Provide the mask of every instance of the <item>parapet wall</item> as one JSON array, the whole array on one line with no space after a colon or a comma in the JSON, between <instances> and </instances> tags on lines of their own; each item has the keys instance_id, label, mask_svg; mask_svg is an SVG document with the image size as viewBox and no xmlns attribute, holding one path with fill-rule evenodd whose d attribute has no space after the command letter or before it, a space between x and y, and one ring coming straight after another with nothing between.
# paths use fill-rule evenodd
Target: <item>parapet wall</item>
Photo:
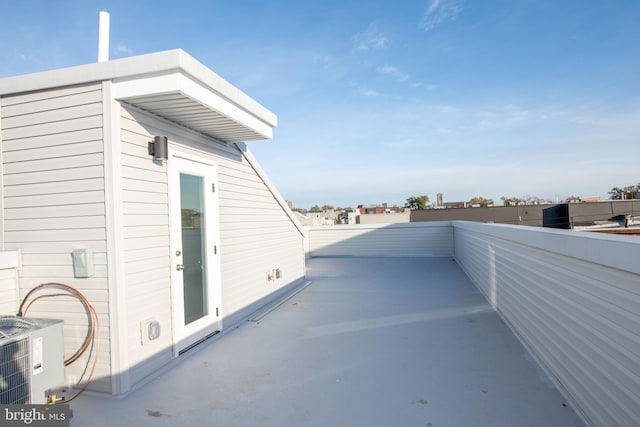
<instances>
[{"instance_id":1,"label":"parapet wall","mask_svg":"<svg viewBox=\"0 0 640 427\"><path fill-rule=\"evenodd\" d=\"M635 425L640 417L640 265L640 238L633 236L612 236L583 232L464 222L453 222L455 241L454 255L457 262L517 335L589 424L596 426Z\"/></svg>"}]
</instances>

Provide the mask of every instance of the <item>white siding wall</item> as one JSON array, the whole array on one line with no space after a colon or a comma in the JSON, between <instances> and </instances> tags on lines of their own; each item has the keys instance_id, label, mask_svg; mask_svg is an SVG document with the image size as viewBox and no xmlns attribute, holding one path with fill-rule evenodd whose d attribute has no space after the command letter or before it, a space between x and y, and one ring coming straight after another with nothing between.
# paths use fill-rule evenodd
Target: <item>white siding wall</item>
<instances>
[{"instance_id":1,"label":"white siding wall","mask_svg":"<svg viewBox=\"0 0 640 427\"><path fill-rule=\"evenodd\" d=\"M269 298L272 293L282 290L288 285L302 281L305 275L304 246L303 231L296 226L285 210L286 204L272 186L265 183L266 176L255 171L259 166L250 154L242 155L236 146L230 146L229 154L237 156L239 160L234 160L229 156L222 157L219 161L221 251L224 313L226 317L238 320ZM266 281L266 275L275 269L280 269L282 276L278 280Z\"/></svg>"},{"instance_id":2,"label":"white siding wall","mask_svg":"<svg viewBox=\"0 0 640 427\"><path fill-rule=\"evenodd\" d=\"M103 127L101 89L100 84L77 86L0 98L2 110L1 125L2 132L4 243L6 249L22 249L22 267L18 273L21 300L29 290L43 282L59 282L78 288L94 306L100 316L99 345L99 363L90 389L110 392L110 370L108 300L106 266L106 244L103 167ZM86 318L80 304L71 298L57 297L38 300L26 315L34 317L60 318L64 320L66 357L73 354L80 345L86 332ZM74 279L70 252L77 247L92 248L95 255L95 276L87 279ZM66 369L69 382L79 378L86 362L86 356Z\"/></svg>"},{"instance_id":3,"label":"white siding wall","mask_svg":"<svg viewBox=\"0 0 640 427\"><path fill-rule=\"evenodd\" d=\"M18 307L17 282L17 270L14 268L9 268L5 269L0 269L0 316L5 315L15 315L17 311Z\"/></svg>"},{"instance_id":4,"label":"white siding wall","mask_svg":"<svg viewBox=\"0 0 640 427\"><path fill-rule=\"evenodd\" d=\"M170 271L169 213L167 183L167 165L154 162L148 154L147 144L159 131L152 130L137 121L124 107L120 109L122 179L123 222L125 283L119 285L124 288L126 303L126 319L127 323L130 372L132 385L149 375L173 358L172 341ZM159 320L162 333L158 339L142 345L140 323L148 319Z\"/></svg>"},{"instance_id":5,"label":"white siding wall","mask_svg":"<svg viewBox=\"0 0 640 427\"><path fill-rule=\"evenodd\" d=\"M455 257L463 269L512 328L592 425L605 426L635 426L640 418L640 263L640 242L637 238L600 235L588 233L472 223L455 222Z\"/></svg>"},{"instance_id":6,"label":"white siding wall","mask_svg":"<svg viewBox=\"0 0 640 427\"><path fill-rule=\"evenodd\" d=\"M127 106L123 106L121 118L123 149L123 179L124 183L126 283L128 305L127 316L130 332L130 363L134 368L132 382L137 382L171 357L171 321L169 223L166 166L155 165L147 152L147 142L155 135L167 135L172 148L214 160L218 165L218 188L221 243L220 247L222 286L222 311L225 321L238 319L246 313L247 307L289 284L300 281L304 276L303 238L274 197L265 183L235 145L225 145ZM163 333L160 339L151 346L140 346L139 321L150 318L160 320ZM282 280L266 283L266 273L277 268L283 272Z\"/></svg>"},{"instance_id":7,"label":"white siding wall","mask_svg":"<svg viewBox=\"0 0 640 427\"><path fill-rule=\"evenodd\" d=\"M309 256L386 256L393 255L450 256L453 252L453 230L449 222L433 222L429 223L416 223L352 225L318 226L308 227L309 249Z\"/></svg>"}]
</instances>

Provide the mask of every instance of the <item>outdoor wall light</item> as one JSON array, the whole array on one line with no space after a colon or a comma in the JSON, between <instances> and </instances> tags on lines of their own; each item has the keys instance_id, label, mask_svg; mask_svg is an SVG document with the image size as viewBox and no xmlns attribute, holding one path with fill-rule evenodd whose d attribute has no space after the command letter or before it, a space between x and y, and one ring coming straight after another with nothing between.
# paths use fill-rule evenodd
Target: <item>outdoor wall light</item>
<instances>
[{"instance_id":1,"label":"outdoor wall light","mask_svg":"<svg viewBox=\"0 0 640 427\"><path fill-rule=\"evenodd\" d=\"M154 160L160 160L160 161L168 159L168 140L166 136L155 136L153 141L148 141L148 154L153 156Z\"/></svg>"}]
</instances>

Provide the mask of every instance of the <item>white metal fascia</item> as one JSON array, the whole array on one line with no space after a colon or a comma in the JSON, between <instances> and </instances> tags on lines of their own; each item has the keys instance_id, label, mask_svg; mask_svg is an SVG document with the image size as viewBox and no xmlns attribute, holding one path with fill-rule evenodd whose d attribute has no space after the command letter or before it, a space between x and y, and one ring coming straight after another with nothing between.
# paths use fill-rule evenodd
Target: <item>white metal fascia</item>
<instances>
[{"instance_id":1,"label":"white metal fascia","mask_svg":"<svg viewBox=\"0 0 640 427\"><path fill-rule=\"evenodd\" d=\"M235 142L253 139L271 139L271 129L277 127L277 116L266 108L182 50L170 50L125 58L5 78L0 78L0 95L5 95L51 89L51 88L111 80L117 83L114 87L116 100L128 98L133 104L133 96L172 94L178 93L186 99L204 107L214 116L220 114L230 120L223 123L224 127L231 127ZM149 84L158 82L159 86ZM243 139L246 133L249 138ZM193 129L200 130L196 125Z\"/></svg>"},{"instance_id":2,"label":"white metal fascia","mask_svg":"<svg viewBox=\"0 0 640 427\"><path fill-rule=\"evenodd\" d=\"M180 59L180 68L187 74L191 76L196 80L202 82L203 85L209 88L233 103L250 112L268 125L274 128L278 126L277 116L258 102L224 79L191 56L182 50L178 50L177 53Z\"/></svg>"},{"instance_id":3,"label":"white metal fascia","mask_svg":"<svg viewBox=\"0 0 640 427\"><path fill-rule=\"evenodd\" d=\"M175 70L173 72L142 77L136 76L114 81L113 90L113 98L137 106L138 102L149 96L167 94L179 94L210 110L217 112L230 119L230 123L240 127L248 127L266 139L272 138L272 126L261 120L254 115L241 108L227 99L208 89L179 71ZM140 107L155 114L154 109Z\"/></svg>"}]
</instances>

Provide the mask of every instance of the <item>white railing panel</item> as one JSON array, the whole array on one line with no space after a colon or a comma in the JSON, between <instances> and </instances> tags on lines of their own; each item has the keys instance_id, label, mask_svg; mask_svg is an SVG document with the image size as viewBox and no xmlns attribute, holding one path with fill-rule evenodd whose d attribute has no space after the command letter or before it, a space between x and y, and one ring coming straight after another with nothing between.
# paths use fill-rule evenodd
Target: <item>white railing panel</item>
<instances>
[{"instance_id":1,"label":"white railing panel","mask_svg":"<svg viewBox=\"0 0 640 427\"><path fill-rule=\"evenodd\" d=\"M308 255L312 257L317 256L451 256L453 252L453 230L449 222L432 222L428 223L365 224L351 225L319 226L307 227L308 239Z\"/></svg>"},{"instance_id":2,"label":"white railing panel","mask_svg":"<svg viewBox=\"0 0 640 427\"><path fill-rule=\"evenodd\" d=\"M634 425L640 417L640 261L640 241L637 237L603 235L591 233L478 223L454 222L455 257L458 263L510 326L591 425Z\"/></svg>"}]
</instances>

